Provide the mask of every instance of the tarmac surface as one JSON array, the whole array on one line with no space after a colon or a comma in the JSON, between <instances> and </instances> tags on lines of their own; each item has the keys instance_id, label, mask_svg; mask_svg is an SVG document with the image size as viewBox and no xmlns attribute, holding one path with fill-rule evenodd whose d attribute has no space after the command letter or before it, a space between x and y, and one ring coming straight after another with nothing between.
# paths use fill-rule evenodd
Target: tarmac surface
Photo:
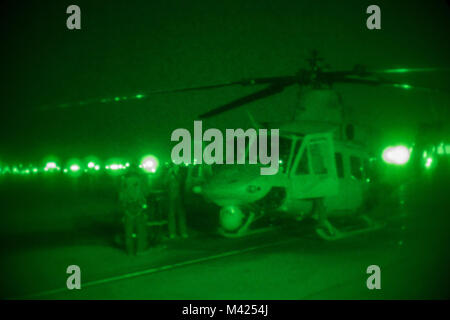
<instances>
[{"instance_id":1,"label":"tarmac surface","mask_svg":"<svg viewBox=\"0 0 450 320\"><path fill-rule=\"evenodd\" d=\"M449 295L448 212L443 204L447 196L444 188L424 186L420 198L411 195L403 208L386 207L378 209L391 217L383 229L335 241L325 241L316 235L313 221L293 221L264 232L240 238L224 238L213 232L201 232L191 228L191 236L187 239L164 240L141 255L133 257L127 256L121 247L113 242L114 230L92 224L90 228L64 229L59 224L44 232L36 233L37 225L29 224L20 237L5 233L8 227L3 224L1 266L1 296L10 299L279 299L449 299ZM69 275L66 271L71 264L81 268L81 290L68 290L66 284ZM369 276L366 269L372 265L380 266L381 273L381 290L369 290L366 283ZM70 211L50 211L58 222L70 218ZM44 208L32 212L30 219L38 219ZM79 215L81 207L73 207L74 215Z\"/></svg>"},{"instance_id":2,"label":"tarmac surface","mask_svg":"<svg viewBox=\"0 0 450 320\"><path fill-rule=\"evenodd\" d=\"M441 280L436 269L431 272L429 265L423 263L424 253L420 254L421 259L417 259L420 239L406 232L405 227L399 225L346 239L330 242L319 239L308 225L299 224L293 227L273 230L268 232L237 239L227 239L216 236L193 235L190 239L178 239L166 242L161 246L151 249L139 256L129 257L119 248L98 244L38 248L16 252L3 261L9 275L7 282L10 298L41 299L407 299L446 298L440 287ZM81 290L67 290L67 266L76 264L81 268ZM369 265L379 265L381 270L381 290L368 290L366 283L369 276L366 271ZM425 259L431 263L432 257Z\"/></svg>"}]
</instances>

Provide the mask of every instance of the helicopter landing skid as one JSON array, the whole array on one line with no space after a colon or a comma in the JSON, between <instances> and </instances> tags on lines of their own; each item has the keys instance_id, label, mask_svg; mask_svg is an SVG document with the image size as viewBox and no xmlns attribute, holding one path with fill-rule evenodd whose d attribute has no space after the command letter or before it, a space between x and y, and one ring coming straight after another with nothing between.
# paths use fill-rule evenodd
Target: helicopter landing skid
<instances>
[{"instance_id":1,"label":"helicopter landing skid","mask_svg":"<svg viewBox=\"0 0 450 320\"><path fill-rule=\"evenodd\" d=\"M244 237L261 233L272 231L274 230L274 227L265 227L267 228L262 228L251 230L247 230L244 232L234 232L236 233L227 232L221 228L218 229L218 233L223 236L229 238L237 238Z\"/></svg>"},{"instance_id":2,"label":"helicopter landing skid","mask_svg":"<svg viewBox=\"0 0 450 320\"><path fill-rule=\"evenodd\" d=\"M367 225L366 227L358 228L356 229L354 228L338 229L330 224L329 221L327 226L319 225L321 226L316 227L316 232L323 240L331 241L343 239L381 229L385 225L375 222L368 217L364 215L360 217Z\"/></svg>"}]
</instances>

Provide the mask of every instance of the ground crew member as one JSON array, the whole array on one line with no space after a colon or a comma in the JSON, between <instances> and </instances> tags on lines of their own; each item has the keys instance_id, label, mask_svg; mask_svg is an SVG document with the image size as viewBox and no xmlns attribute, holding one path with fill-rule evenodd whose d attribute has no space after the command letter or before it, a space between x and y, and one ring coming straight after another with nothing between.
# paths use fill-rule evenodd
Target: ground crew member
<instances>
[{"instance_id":1,"label":"ground crew member","mask_svg":"<svg viewBox=\"0 0 450 320\"><path fill-rule=\"evenodd\" d=\"M168 220L169 238L174 239L177 234L177 228L180 235L184 238L188 237L186 222L186 214L183 205L182 197L183 193L184 183L184 179L182 170L180 169L180 165L173 165L168 169L167 176L167 188L168 194L167 198L168 204Z\"/></svg>"},{"instance_id":2,"label":"ground crew member","mask_svg":"<svg viewBox=\"0 0 450 320\"><path fill-rule=\"evenodd\" d=\"M147 246L147 218L144 212L146 207L145 184L140 174L132 169L128 169L129 171L122 178L119 199L124 215L123 219L125 235L125 246L126 250L129 255L135 255L144 251Z\"/></svg>"}]
</instances>

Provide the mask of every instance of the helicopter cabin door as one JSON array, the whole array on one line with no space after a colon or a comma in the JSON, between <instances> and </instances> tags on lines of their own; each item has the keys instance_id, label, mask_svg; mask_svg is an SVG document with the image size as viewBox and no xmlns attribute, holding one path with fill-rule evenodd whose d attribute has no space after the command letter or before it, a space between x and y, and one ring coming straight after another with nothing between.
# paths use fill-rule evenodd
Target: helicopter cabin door
<instances>
[{"instance_id":1,"label":"helicopter cabin door","mask_svg":"<svg viewBox=\"0 0 450 320\"><path fill-rule=\"evenodd\" d=\"M298 150L293 167L290 173L290 188L292 198L297 199L310 199L331 196L337 194L338 188L338 180L336 170L334 155L334 148L331 133L306 134L301 146Z\"/></svg>"}]
</instances>

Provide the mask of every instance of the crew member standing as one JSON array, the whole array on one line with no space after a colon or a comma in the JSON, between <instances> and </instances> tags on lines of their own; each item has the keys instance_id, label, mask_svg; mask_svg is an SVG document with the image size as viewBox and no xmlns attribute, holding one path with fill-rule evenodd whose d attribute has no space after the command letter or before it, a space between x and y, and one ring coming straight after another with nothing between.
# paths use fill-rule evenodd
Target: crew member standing
<instances>
[{"instance_id":1,"label":"crew member standing","mask_svg":"<svg viewBox=\"0 0 450 320\"><path fill-rule=\"evenodd\" d=\"M120 203L124 213L123 219L125 235L125 244L126 250L129 255L135 255L144 251L147 245L147 218L144 211L146 207L145 186L144 182L139 174L131 168L128 173L123 177L119 196Z\"/></svg>"},{"instance_id":2,"label":"crew member standing","mask_svg":"<svg viewBox=\"0 0 450 320\"><path fill-rule=\"evenodd\" d=\"M188 237L186 222L186 214L183 205L182 197L183 193L184 183L184 179L183 172L179 165L172 165L168 170L167 174L168 204L168 221L169 237L172 239L176 237L177 233L177 228L180 235L184 238Z\"/></svg>"}]
</instances>

